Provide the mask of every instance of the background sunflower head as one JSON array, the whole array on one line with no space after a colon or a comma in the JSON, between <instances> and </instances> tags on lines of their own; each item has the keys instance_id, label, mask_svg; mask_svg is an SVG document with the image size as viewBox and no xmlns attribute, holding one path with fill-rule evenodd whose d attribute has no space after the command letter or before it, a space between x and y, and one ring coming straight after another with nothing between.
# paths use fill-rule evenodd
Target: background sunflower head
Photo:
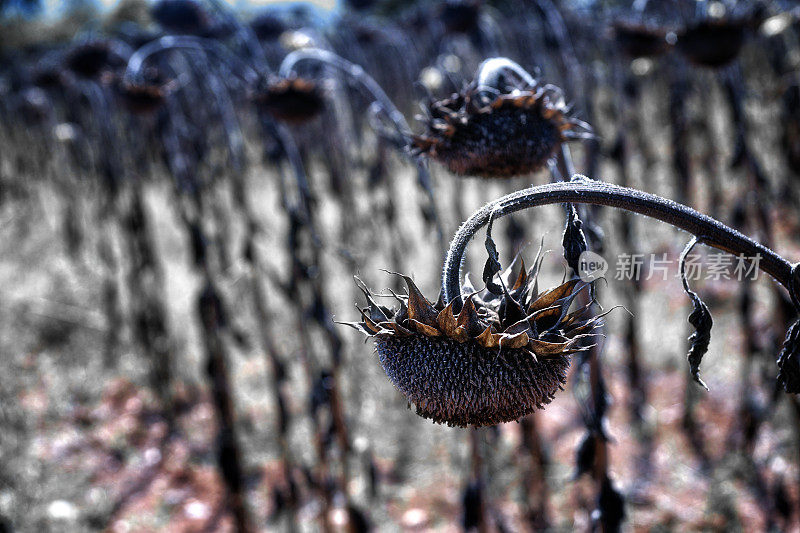
<instances>
[{"instance_id":1,"label":"background sunflower head","mask_svg":"<svg viewBox=\"0 0 800 533\"><path fill-rule=\"evenodd\" d=\"M287 122L300 123L313 119L321 113L325 105L324 93L315 81L295 76L286 78L271 79L262 84L252 95L252 99L256 105L272 114L276 118Z\"/></svg>"},{"instance_id":2,"label":"background sunflower head","mask_svg":"<svg viewBox=\"0 0 800 533\"><path fill-rule=\"evenodd\" d=\"M503 178L532 173L542 169L564 141L587 134L588 126L570 116L569 111L559 88L548 85L538 85L502 92L472 83L463 90L445 99L429 103L425 120L425 132L413 138L412 150L415 154L431 157L457 175L471 175L494 178Z\"/></svg>"}]
</instances>

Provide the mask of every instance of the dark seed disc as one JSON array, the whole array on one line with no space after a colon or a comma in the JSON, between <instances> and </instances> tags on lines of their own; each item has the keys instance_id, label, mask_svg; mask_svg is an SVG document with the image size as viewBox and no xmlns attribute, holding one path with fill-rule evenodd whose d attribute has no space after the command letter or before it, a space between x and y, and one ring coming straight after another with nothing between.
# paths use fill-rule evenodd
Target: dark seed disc
<instances>
[{"instance_id":1,"label":"dark seed disc","mask_svg":"<svg viewBox=\"0 0 800 533\"><path fill-rule=\"evenodd\" d=\"M527 352L520 349L497 350L485 348L472 341L461 343L450 339L424 336L396 337L378 334L375 338L380 360L386 374L397 388L414 404L418 415L452 426L486 426L516 420L549 403L565 381L570 362L569 356L542 357L537 361Z\"/></svg>"}]
</instances>

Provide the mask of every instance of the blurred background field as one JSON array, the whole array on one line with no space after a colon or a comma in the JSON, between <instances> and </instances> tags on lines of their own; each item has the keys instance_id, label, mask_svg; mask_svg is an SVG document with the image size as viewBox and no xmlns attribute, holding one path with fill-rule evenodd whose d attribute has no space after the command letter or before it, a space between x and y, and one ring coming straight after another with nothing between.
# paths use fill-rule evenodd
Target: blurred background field
<instances>
[{"instance_id":1,"label":"blurred background field","mask_svg":"<svg viewBox=\"0 0 800 533\"><path fill-rule=\"evenodd\" d=\"M591 124L597 139L570 144L578 172L682 201L770 245L790 261L800 258L798 172L800 168L800 14L791 2L640 2L584 1L348 2L338 5L175 2L190 11L159 19L157 9L171 2L76 3L56 15L47 3L5 0L0 12L0 531L498 531L752 531L800 530L800 402L775 388L775 360L788 325L795 319L772 280L763 274L754 282L700 280L692 284L715 315L710 348L700 368L708 393L691 380L686 363L691 305L677 277L677 259L689 237L664 224L609 209L598 209L595 220L604 231L601 253L613 267L598 289L603 307L624 306L607 316L600 359L609 405L604 417L608 469L598 475L584 442L597 432L585 418L588 365L575 358L567 386L547 408L516 422L482 429L454 429L419 418L385 376L370 341L334 321L356 321L363 299L352 276L374 289L406 290L386 270L409 274L430 299L437 295L446 243L464 219L490 199L552 178L547 171L507 180L460 177L429 161L433 204L419 184L420 172L350 75L323 65L297 67L324 93L324 110L304 123L285 122L260 107L240 62L272 76L290 51L317 46L364 67L420 134L420 102L459 91L486 57L509 56L545 82L561 86L575 116ZM553 287L566 273L561 246L563 210L553 205L498 220L494 232L504 267L520 252L531 261L543 237L548 254L541 284ZM206 50L167 50L148 60L146 87L165 89L153 107L131 107L125 70L140 47L177 33L203 40ZM703 65L685 48L687 29L709 20L741 29L741 47L720 65ZM646 254L642 283L613 278L620 255ZM626 27L657 33L661 49L645 54L624 37ZM486 256L481 233L470 248L467 266L477 284ZM651 254L670 259L668 280L646 275ZM694 47L725 47L737 39L727 36ZM98 46L101 58L78 56L82 46ZM607 474L619 502L602 489Z\"/></svg>"}]
</instances>

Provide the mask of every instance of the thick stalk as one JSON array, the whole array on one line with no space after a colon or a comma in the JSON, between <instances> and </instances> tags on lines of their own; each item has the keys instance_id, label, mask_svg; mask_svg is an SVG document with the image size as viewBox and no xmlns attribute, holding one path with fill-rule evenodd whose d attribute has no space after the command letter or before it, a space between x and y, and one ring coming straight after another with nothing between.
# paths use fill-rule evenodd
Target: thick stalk
<instances>
[{"instance_id":1,"label":"thick stalk","mask_svg":"<svg viewBox=\"0 0 800 533\"><path fill-rule=\"evenodd\" d=\"M490 217L495 219L520 210L538 206L565 203L575 203L608 206L644 215L667 223L694 235L699 242L726 252L751 258L758 258L758 268L771 276L788 290L794 301L798 302L798 283L791 280L800 277L800 269L770 249L756 242L739 232L689 207L661 197L633 189L602 182L589 180L582 176L575 176L571 182L545 184L515 192L487 204L463 223L453 238L444 264L442 276L442 291L444 302L448 303L461 295L460 273L467 245L476 232L489 222Z\"/></svg>"}]
</instances>

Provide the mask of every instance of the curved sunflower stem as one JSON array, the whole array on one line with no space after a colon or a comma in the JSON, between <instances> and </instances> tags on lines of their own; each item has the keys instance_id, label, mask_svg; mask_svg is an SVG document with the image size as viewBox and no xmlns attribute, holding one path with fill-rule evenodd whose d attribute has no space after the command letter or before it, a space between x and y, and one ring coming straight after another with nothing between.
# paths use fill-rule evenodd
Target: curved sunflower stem
<instances>
[{"instance_id":1,"label":"curved sunflower stem","mask_svg":"<svg viewBox=\"0 0 800 533\"><path fill-rule=\"evenodd\" d=\"M441 291L444 305L461 298L461 270L467 245L478 230L497 218L525 209L538 206L562 203L575 203L613 207L655 218L693 235L696 241L732 254L753 259L753 265L770 275L788 291L796 310L800 310L800 263L791 263L770 249L712 218L686 206L664 198L633 189L607 183L590 180L577 174L570 182L550 183L515 192L487 204L462 224L453 239L443 267ZM780 379L788 393L800 389L796 384L796 339L788 337L778 362Z\"/></svg>"},{"instance_id":2,"label":"curved sunflower stem","mask_svg":"<svg viewBox=\"0 0 800 533\"><path fill-rule=\"evenodd\" d=\"M536 80L523 68L517 63L505 57L495 57L487 59L481 63L475 77L477 84L479 88L487 87L501 89L499 86L501 80L506 74L511 73L524 82L526 86L532 87L536 85Z\"/></svg>"},{"instance_id":3,"label":"curved sunflower stem","mask_svg":"<svg viewBox=\"0 0 800 533\"><path fill-rule=\"evenodd\" d=\"M533 187L512 193L487 204L463 223L453 238L443 267L442 280L443 302L448 303L460 295L460 273L467 244L477 231L489 222L490 217L495 219L525 209L545 205L564 203L575 203L608 206L640 214L668 223L697 237L698 242L732 254L743 254L747 257L759 257L758 268L771 276L787 289L795 302L799 302L800 284L800 271L800 264L792 264L772 250L712 218L689 207L661 197L634 189L588 179L577 174L570 182L552 183Z\"/></svg>"},{"instance_id":4,"label":"curved sunflower stem","mask_svg":"<svg viewBox=\"0 0 800 533\"><path fill-rule=\"evenodd\" d=\"M241 42L249 53L252 59L260 66L262 71L266 72L269 70L267 58L261 45L250 26L241 22L232 11L232 6L226 5L220 0L208 0L213 9L214 9L235 28L234 36Z\"/></svg>"},{"instance_id":5,"label":"curved sunflower stem","mask_svg":"<svg viewBox=\"0 0 800 533\"><path fill-rule=\"evenodd\" d=\"M297 65L303 61L316 61L338 69L350 78L356 81L362 90L379 105L382 112L388 118L398 137L404 144L411 136L411 130L404 116L380 86L362 67L347 60L330 51L314 48L293 51L286 56L279 68L279 75L284 78L289 76L294 72ZM418 158L405 153L415 166L417 173L417 182L426 195L430 208L425 216L429 216L435 227L439 240L444 243L443 231L437 212L436 205L429 173L423 162Z\"/></svg>"},{"instance_id":6,"label":"curved sunflower stem","mask_svg":"<svg viewBox=\"0 0 800 533\"><path fill-rule=\"evenodd\" d=\"M305 49L292 52L286 56L279 68L279 76L288 78L294 71L297 64L303 61L317 61L336 68L360 84L361 88L367 92L369 96L378 102L384 112L390 119L398 134L406 138L410 133L410 129L404 117L380 86L372 77L367 74L361 66L352 63L332 52L320 49Z\"/></svg>"},{"instance_id":7,"label":"curved sunflower stem","mask_svg":"<svg viewBox=\"0 0 800 533\"><path fill-rule=\"evenodd\" d=\"M170 35L145 44L130 56L124 75L123 81L127 83L143 83L142 74L146 60L153 55L162 52L177 49L191 50L207 54L212 53L220 58L231 68L231 72L236 72L237 68L243 71L242 78L246 81L252 83L260 77L259 73L244 62L229 50L214 40L191 36L182 35L178 36Z\"/></svg>"}]
</instances>

